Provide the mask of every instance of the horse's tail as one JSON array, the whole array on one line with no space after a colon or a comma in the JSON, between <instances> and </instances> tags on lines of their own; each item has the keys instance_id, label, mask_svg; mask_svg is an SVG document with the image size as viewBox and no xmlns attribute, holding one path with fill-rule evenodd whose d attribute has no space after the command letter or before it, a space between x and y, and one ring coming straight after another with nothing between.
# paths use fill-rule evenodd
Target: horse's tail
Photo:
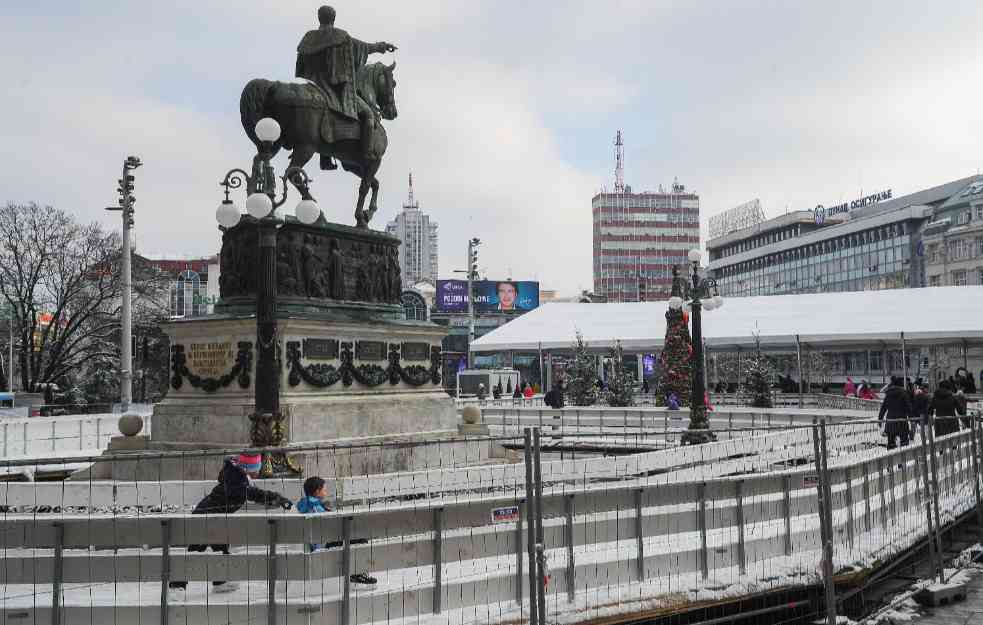
<instances>
[{"instance_id":1,"label":"horse's tail","mask_svg":"<svg viewBox=\"0 0 983 625\"><path fill-rule=\"evenodd\" d=\"M240 110L242 126L249 139L259 148L259 141L255 133L255 127L257 122L268 115L266 108L268 96L274 84L271 80L259 79L254 79L249 81L242 91L240 102Z\"/></svg>"}]
</instances>

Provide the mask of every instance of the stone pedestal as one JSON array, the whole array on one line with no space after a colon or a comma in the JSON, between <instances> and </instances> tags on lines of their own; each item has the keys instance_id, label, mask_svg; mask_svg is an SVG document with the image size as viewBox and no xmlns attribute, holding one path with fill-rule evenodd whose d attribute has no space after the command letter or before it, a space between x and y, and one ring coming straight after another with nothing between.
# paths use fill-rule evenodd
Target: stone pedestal
<instances>
[{"instance_id":1,"label":"stone pedestal","mask_svg":"<svg viewBox=\"0 0 983 625\"><path fill-rule=\"evenodd\" d=\"M429 322L355 319L343 312L335 314L278 314L279 334L281 409L287 426L286 443L297 443L384 436L435 431L454 431L458 422L453 400L442 389L440 374L440 343L447 330ZM174 321L165 327L172 344L171 390L163 402L154 407L151 437L152 446L235 447L249 444L255 377L254 343L256 334L255 316L216 315L211 317Z\"/></svg>"}]
</instances>

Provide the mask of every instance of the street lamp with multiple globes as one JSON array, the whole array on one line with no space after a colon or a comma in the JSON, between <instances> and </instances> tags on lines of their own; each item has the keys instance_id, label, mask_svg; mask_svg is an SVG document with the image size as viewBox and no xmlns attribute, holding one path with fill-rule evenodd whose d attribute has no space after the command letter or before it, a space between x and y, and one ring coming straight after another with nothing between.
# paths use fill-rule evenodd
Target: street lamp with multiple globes
<instances>
[{"instance_id":1,"label":"street lamp with multiple globes","mask_svg":"<svg viewBox=\"0 0 983 625\"><path fill-rule=\"evenodd\" d=\"M684 281L685 289L683 296L675 295L669 299L669 307L676 310L682 309L690 311L692 326L693 363L692 373L692 395L690 405L690 421L688 429L682 436L682 443L691 445L707 443L717 439L711 431L707 417L706 394L704 378L703 346L701 320L701 309L711 311L723 306L723 298L718 294L716 281L712 278L704 277L699 274L701 253L698 249L691 249L688 254L690 265L690 281Z\"/></svg>"},{"instance_id":2,"label":"street lamp with multiple globes","mask_svg":"<svg viewBox=\"0 0 983 625\"><path fill-rule=\"evenodd\" d=\"M280 199L276 200L276 176L270 162L277 150L275 144L281 133L280 125L272 118L262 118L256 125L256 135L260 143L250 174L239 168L230 170L220 184L224 188L225 198L216 210L216 218L221 228L228 229L239 224L243 212L230 198L230 191L246 184L246 211L257 222L259 233L259 252L256 296L257 342L256 376L254 386L255 406L250 433L251 445L258 447L281 447L285 438L284 421L280 406L278 335L276 313L276 284L277 230L285 221L275 212L287 199L289 183L293 183L304 196L296 206L295 215L300 222L309 225L315 223L321 215L318 205L310 196L308 190L310 179L302 168L294 166L287 168L281 178L282 192ZM299 473L299 469L286 454L274 453L264 458L262 474Z\"/></svg>"}]
</instances>

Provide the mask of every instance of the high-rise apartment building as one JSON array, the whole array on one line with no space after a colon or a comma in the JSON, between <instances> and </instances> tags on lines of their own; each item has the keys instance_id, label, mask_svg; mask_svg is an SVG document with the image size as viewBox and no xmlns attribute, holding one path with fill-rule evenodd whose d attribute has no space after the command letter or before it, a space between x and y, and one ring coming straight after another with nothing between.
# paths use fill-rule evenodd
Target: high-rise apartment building
<instances>
[{"instance_id":1,"label":"high-rise apartment building","mask_svg":"<svg viewBox=\"0 0 983 625\"><path fill-rule=\"evenodd\" d=\"M402 284L405 289L424 280L435 286L438 273L438 224L430 219L428 215L420 210L419 204L414 197L412 173L409 173L409 182L408 197L402 211L386 227L386 232L399 238L403 243L399 248L399 259L402 277Z\"/></svg>"},{"instance_id":2,"label":"high-rise apartment building","mask_svg":"<svg viewBox=\"0 0 983 625\"><path fill-rule=\"evenodd\" d=\"M619 130L615 140L616 152L615 185L613 192L602 191L592 198L593 232L593 266L594 294L603 301L614 302L643 301L668 298L672 286L672 266L686 263L688 250L700 245L699 196L674 180L669 192L660 187L658 192L633 192L630 186L624 185L622 136Z\"/></svg>"}]
</instances>

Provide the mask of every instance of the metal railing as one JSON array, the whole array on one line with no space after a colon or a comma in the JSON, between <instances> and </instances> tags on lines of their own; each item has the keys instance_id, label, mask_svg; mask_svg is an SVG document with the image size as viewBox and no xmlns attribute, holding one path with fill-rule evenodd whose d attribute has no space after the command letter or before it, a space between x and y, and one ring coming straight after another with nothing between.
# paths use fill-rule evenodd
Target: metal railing
<instances>
[{"instance_id":1,"label":"metal railing","mask_svg":"<svg viewBox=\"0 0 983 625\"><path fill-rule=\"evenodd\" d=\"M0 566L4 622L79 623L213 622L320 623L369 623L440 615L450 623L575 621L652 609L670 596L679 606L740 592L832 582L832 562L862 570L889 559L980 503L980 429L918 440L902 449L884 449L878 423L867 420L742 429L745 436L710 444L619 457L552 461L545 458L545 429L523 465L434 468L425 473L335 478L338 508L320 516L252 509L235 514L189 515L187 508L215 482L98 482L56 485L8 484L1 487L3 557ZM427 496L395 500L396 488L350 496L360 480L414 485L429 479ZM29 488L34 488L36 502L58 494L63 497L59 512L22 509ZM380 579L371 590L351 583L350 574L367 570ZM299 478L256 483L298 495ZM229 593L209 593L212 580L239 581L239 588ZM232 545L228 554L188 551L188 545ZM175 459L173 454L148 454L115 462L149 462ZM336 448L330 460L307 457L307 466L326 466L337 459ZM170 581L191 582L186 591L168 591ZM117 509L97 510L110 495ZM311 552L308 543L339 545ZM297 447L291 453L318 452L314 449Z\"/></svg>"},{"instance_id":2,"label":"metal railing","mask_svg":"<svg viewBox=\"0 0 983 625\"><path fill-rule=\"evenodd\" d=\"M83 452L94 452L106 449L112 437L121 435L118 424L121 414L92 414L48 417L12 418L0 419L0 458L24 457L24 458L76 456ZM151 417L147 415L142 417L144 421L143 432L149 434Z\"/></svg>"}]
</instances>

